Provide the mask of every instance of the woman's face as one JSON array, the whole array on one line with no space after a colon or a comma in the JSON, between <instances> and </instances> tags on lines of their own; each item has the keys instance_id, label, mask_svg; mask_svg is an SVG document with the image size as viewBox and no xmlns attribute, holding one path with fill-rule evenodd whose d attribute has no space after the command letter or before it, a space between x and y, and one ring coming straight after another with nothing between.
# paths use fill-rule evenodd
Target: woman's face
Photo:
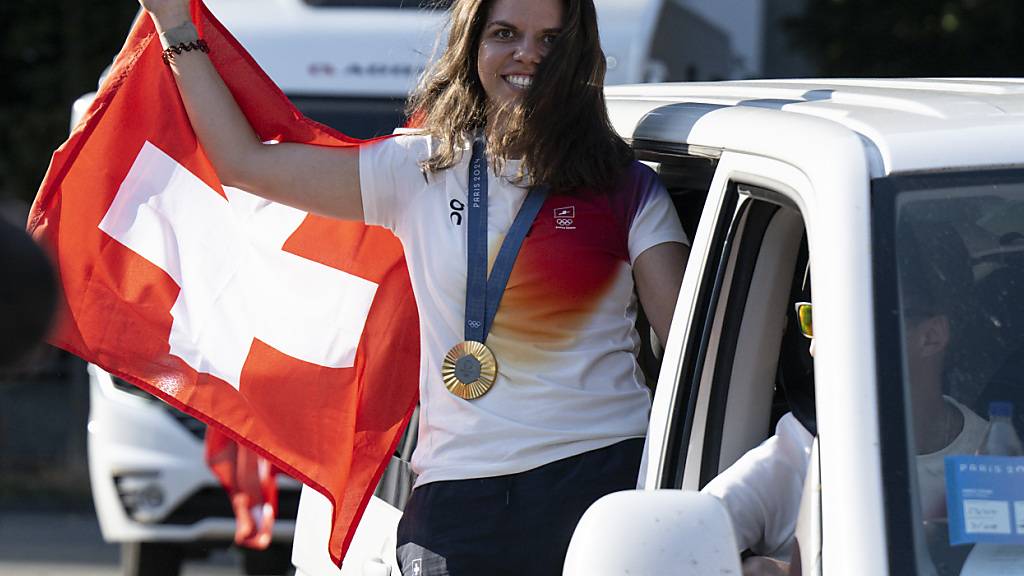
<instances>
[{"instance_id":1,"label":"woman's face","mask_svg":"<svg viewBox=\"0 0 1024 576\"><path fill-rule=\"evenodd\" d=\"M563 25L563 11L562 0L494 0L483 29L478 49L478 74L491 109L510 104L523 95L530 86L538 66L553 44Z\"/></svg>"}]
</instances>

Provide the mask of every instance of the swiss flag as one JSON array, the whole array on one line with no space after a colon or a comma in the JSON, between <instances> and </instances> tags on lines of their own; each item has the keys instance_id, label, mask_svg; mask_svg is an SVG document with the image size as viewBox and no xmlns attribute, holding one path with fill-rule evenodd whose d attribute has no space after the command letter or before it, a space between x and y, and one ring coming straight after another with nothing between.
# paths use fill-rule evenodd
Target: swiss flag
<instances>
[{"instance_id":1,"label":"swiss flag","mask_svg":"<svg viewBox=\"0 0 1024 576\"><path fill-rule=\"evenodd\" d=\"M339 564L362 513L417 401L419 339L417 315L401 245L388 231L311 215L222 186L190 127L151 20L140 17L93 104L68 141L56 151L31 213L28 230L53 253L63 286L62 318L52 342L155 394L271 460L275 466L327 496L335 506L329 554ZM362 143L304 118L199 1L193 1L193 16L210 48L210 57L262 140L298 142L327 146L354 146Z\"/></svg>"},{"instance_id":2,"label":"swiss flag","mask_svg":"<svg viewBox=\"0 0 1024 576\"><path fill-rule=\"evenodd\" d=\"M273 527L278 511L278 490L275 470L270 462L245 446L240 446L216 428L209 428L205 436L206 460L209 467L228 494L236 520L235 545L263 551L271 544Z\"/></svg>"}]
</instances>

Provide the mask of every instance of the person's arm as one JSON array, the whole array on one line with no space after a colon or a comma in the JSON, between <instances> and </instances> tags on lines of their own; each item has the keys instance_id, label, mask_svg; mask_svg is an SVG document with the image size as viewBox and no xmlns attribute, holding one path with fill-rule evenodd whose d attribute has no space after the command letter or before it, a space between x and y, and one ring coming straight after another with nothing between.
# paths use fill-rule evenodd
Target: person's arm
<instances>
[{"instance_id":1,"label":"person's arm","mask_svg":"<svg viewBox=\"0 0 1024 576\"><path fill-rule=\"evenodd\" d=\"M709 482L701 491L714 496L722 502L730 516L740 551L746 550L763 555L788 554L792 547L813 437L796 419L791 413L787 413L778 423L775 434L757 447L750 450L737 461Z\"/></svg>"},{"instance_id":2,"label":"person's arm","mask_svg":"<svg viewBox=\"0 0 1024 576\"><path fill-rule=\"evenodd\" d=\"M676 242L666 242L647 249L637 257L633 265L635 283L639 300L651 326L661 343L666 343L685 267L689 253L689 246Z\"/></svg>"},{"instance_id":3,"label":"person's arm","mask_svg":"<svg viewBox=\"0 0 1024 576\"><path fill-rule=\"evenodd\" d=\"M194 131L222 182L268 199L301 209L348 220L364 220L360 190L358 148L335 148L289 143L266 145L260 141L207 56L197 49L174 56L170 66ZM152 16L158 32L172 44L197 38L189 16L188 0L139 0L143 7Z\"/></svg>"}]
</instances>

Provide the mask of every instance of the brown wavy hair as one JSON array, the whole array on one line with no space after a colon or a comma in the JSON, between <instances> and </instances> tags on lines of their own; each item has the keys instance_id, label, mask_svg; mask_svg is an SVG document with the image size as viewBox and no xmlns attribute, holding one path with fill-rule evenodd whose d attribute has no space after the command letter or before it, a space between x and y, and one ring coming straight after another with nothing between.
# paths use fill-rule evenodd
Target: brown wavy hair
<instances>
[{"instance_id":1,"label":"brown wavy hair","mask_svg":"<svg viewBox=\"0 0 1024 576\"><path fill-rule=\"evenodd\" d=\"M605 190L614 185L619 175L632 159L631 149L611 128L603 93L606 63L601 49L593 0L563 0L564 20L561 32L539 66L531 87L516 103L490 114L492 118L501 118L502 129L487 129L487 146L498 172L507 158L522 156L521 176L527 175L531 184L545 184L563 192L578 188ZM450 168L460 160L467 138L485 128L488 116L488 101L477 71L478 46L494 0L454 0L451 5L449 33L446 50L427 70L410 99L407 112L414 124L436 140L433 155L423 162L425 170L434 172Z\"/></svg>"}]
</instances>

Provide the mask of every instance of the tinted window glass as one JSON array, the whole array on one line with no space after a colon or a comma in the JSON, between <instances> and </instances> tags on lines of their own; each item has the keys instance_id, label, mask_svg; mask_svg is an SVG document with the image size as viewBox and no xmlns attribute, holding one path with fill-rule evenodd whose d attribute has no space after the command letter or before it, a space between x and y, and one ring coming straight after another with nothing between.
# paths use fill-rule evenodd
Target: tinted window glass
<instances>
[{"instance_id":1,"label":"tinted window glass","mask_svg":"<svg viewBox=\"0 0 1024 576\"><path fill-rule=\"evenodd\" d=\"M353 7L396 8L412 8L416 9L427 8L446 8L451 5L451 0L304 0L305 3L312 6L325 7Z\"/></svg>"},{"instance_id":2,"label":"tinted window glass","mask_svg":"<svg viewBox=\"0 0 1024 576\"><path fill-rule=\"evenodd\" d=\"M1024 506L1016 513L1013 498L996 490L974 489L972 482L988 482L991 478L980 477L965 484L951 473L977 454L1006 458L1024 467L1024 450L1020 450L1019 437L1024 430L1024 174L1017 171L894 178L892 256L895 260L896 301L879 301L881 309L896 312L891 328L898 337L900 374L907 406L902 416L909 420L910 477L919 520L916 524L929 551L918 556L934 564L939 574L958 574L969 555L986 553L984 545L974 551L980 532L971 533L970 502L983 501L973 512L994 514L981 529L986 534L1005 533L1011 555L1024 560ZM1007 414L999 442L985 441L994 414ZM991 459L968 462L996 463ZM884 389L893 382L879 382Z\"/></svg>"},{"instance_id":3,"label":"tinted window glass","mask_svg":"<svg viewBox=\"0 0 1024 576\"><path fill-rule=\"evenodd\" d=\"M372 99L291 97L292 101L301 112L312 119L340 131L349 136L365 139L392 133L394 129L405 125L404 99Z\"/></svg>"}]
</instances>

